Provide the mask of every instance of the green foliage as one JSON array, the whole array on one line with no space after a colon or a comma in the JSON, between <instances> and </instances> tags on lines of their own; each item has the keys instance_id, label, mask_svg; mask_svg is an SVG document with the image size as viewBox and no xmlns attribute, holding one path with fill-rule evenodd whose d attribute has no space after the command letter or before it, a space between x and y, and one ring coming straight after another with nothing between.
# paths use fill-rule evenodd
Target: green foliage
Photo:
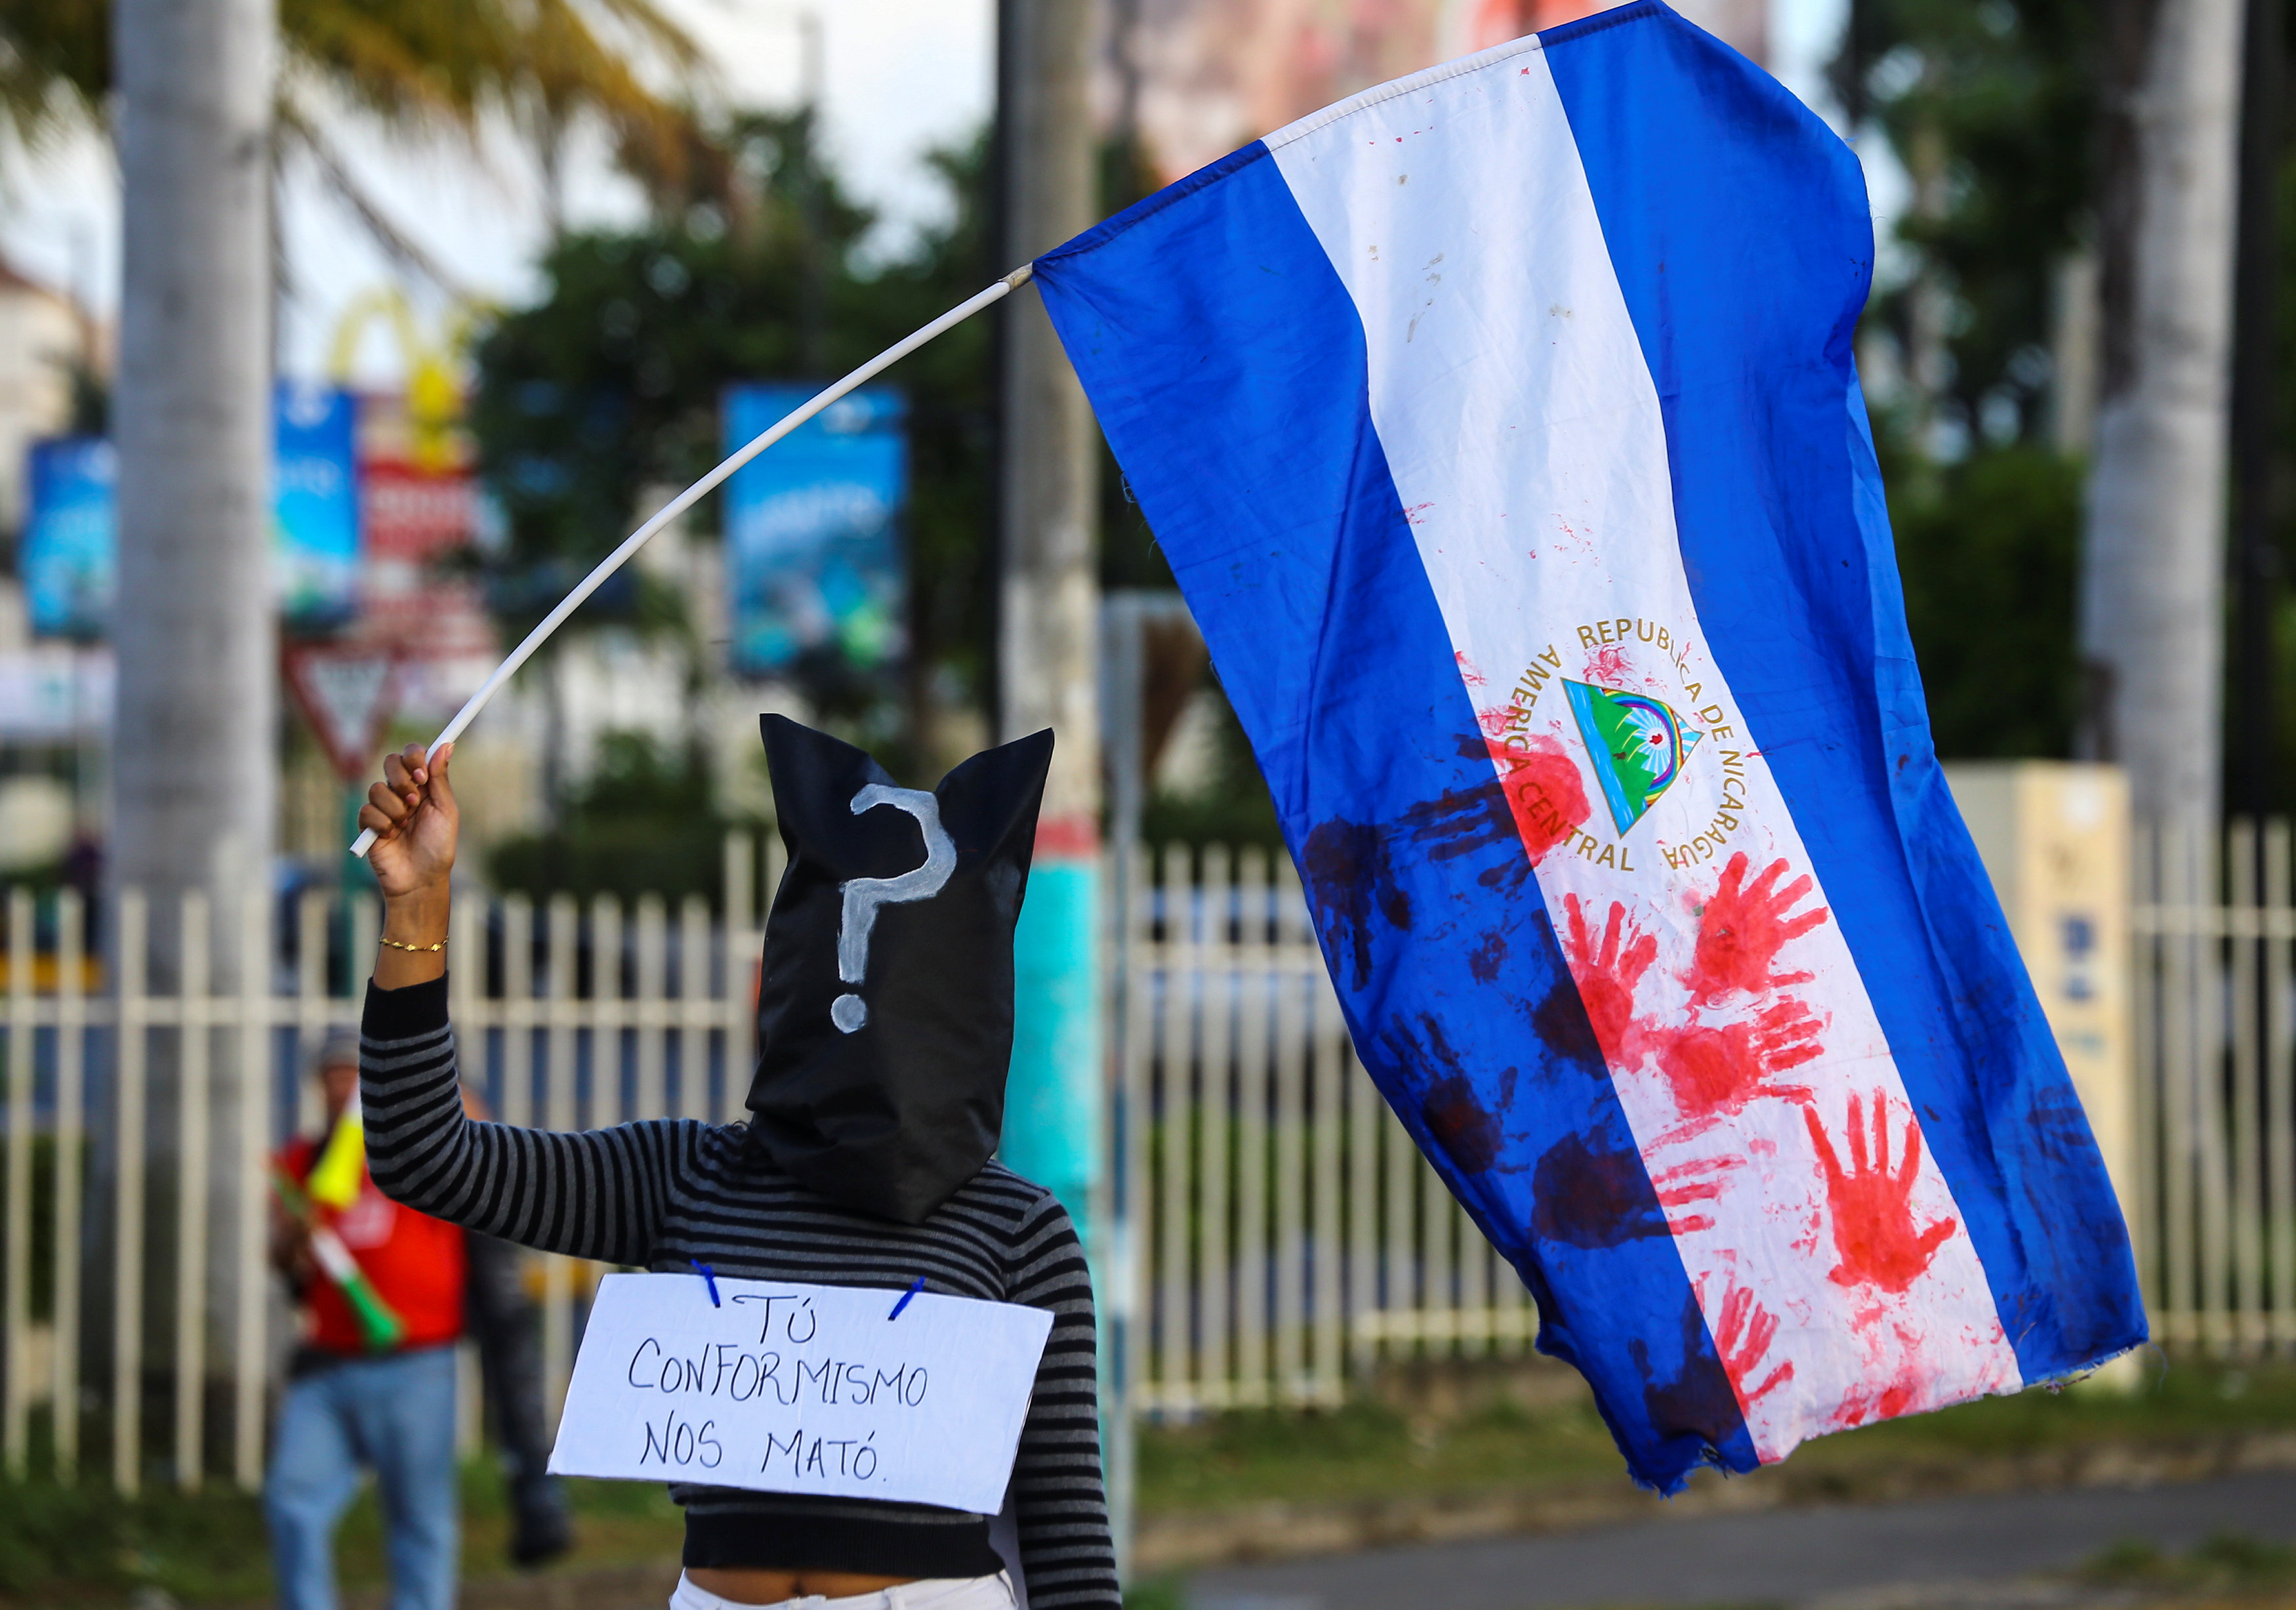
<instances>
[{"instance_id":1,"label":"green foliage","mask_svg":"<svg viewBox=\"0 0 2296 1610\"><path fill-rule=\"evenodd\" d=\"M1317 1503L1500 1491L1621 1496L1630 1486L1622 1463L1584 1387L1562 1378L1562 1366L1492 1363L1493 1376L1527 1369L1546 1378L1544 1389L1520 1398L1459 1392L1456 1412L1406 1415L1373 1401L1319 1413L1230 1412L1185 1425L1146 1425L1140 1435L1139 1502L1144 1514L1214 1510L1254 1502ZM2191 1450L2204 1440L2283 1434L2296 1427L2296 1370L2281 1366L2235 1368L2194 1360L2164 1365L2156 1353L2136 1390L2038 1388L1816 1439L1783 1464L1735 1480L1773 1491L1778 1501L1844 1500L2064 1480L2068 1458L2087 1450ZM1460 1368L1458 1384L1490 1378Z\"/></svg>"},{"instance_id":2,"label":"green foliage","mask_svg":"<svg viewBox=\"0 0 2296 1610\"><path fill-rule=\"evenodd\" d=\"M545 260L548 291L537 305L502 317L477 349L479 380L472 416L485 476L506 517L507 541L489 576L493 605L510 628L522 631L635 526L644 488L690 482L719 459L718 400L728 384L748 380L833 378L978 290L988 278L983 227L986 143L932 159L955 203L951 222L923 233L898 260L870 269L857 265L856 249L872 220L816 160L804 116L741 119L725 136L753 189L730 214L700 207L680 223L632 234L589 234L568 237ZM911 632L914 654L977 686L988 656L993 399L989 320L963 325L907 360L888 382L906 390L911 407ZM603 587L580 618L664 622L633 581ZM701 512L704 528L717 522L715 500Z\"/></svg>"},{"instance_id":3,"label":"green foliage","mask_svg":"<svg viewBox=\"0 0 2296 1610\"><path fill-rule=\"evenodd\" d=\"M36 144L64 125L94 118L110 85L110 8L79 0L0 0L0 115L19 139Z\"/></svg>"},{"instance_id":4,"label":"green foliage","mask_svg":"<svg viewBox=\"0 0 2296 1610\"><path fill-rule=\"evenodd\" d=\"M1153 847L1168 843L1246 845L1255 844L1280 850L1283 842L1274 803L1244 732L1224 697L1219 702L1212 781L1202 793L1183 796L1157 791L1145 803L1142 814L1142 842Z\"/></svg>"},{"instance_id":5,"label":"green foliage","mask_svg":"<svg viewBox=\"0 0 2296 1610\"><path fill-rule=\"evenodd\" d=\"M2080 1575L2098 1585L2185 1593L2250 1591L2296 1586L2296 1548L2271 1545L2241 1532L2218 1532L2185 1555L2170 1557L2146 1541L2129 1539L2104 1551L2087 1563Z\"/></svg>"},{"instance_id":6,"label":"green foliage","mask_svg":"<svg viewBox=\"0 0 2296 1610\"><path fill-rule=\"evenodd\" d=\"M35 1323L53 1318L55 1297L55 1196L60 1150L55 1136L36 1132L30 1138L30 1217L29 1258L29 1315ZM83 1139L78 1148L80 1178L86 1180L94 1146L92 1139ZM10 1160L5 1151L0 1151L0 1199L4 1199ZM0 1050L0 1077L8 1073L8 1053Z\"/></svg>"},{"instance_id":7,"label":"green foliage","mask_svg":"<svg viewBox=\"0 0 2296 1610\"><path fill-rule=\"evenodd\" d=\"M698 753L668 751L642 733L608 735L594 774L571 797L553 831L504 841L492 853L488 872L496 889L541 899L561 892L583 897L611 892L627 901L651 892L674 901L692 892L716 899L721 888L725 834L731 823L716 809L708 770Z\"/></svg>"},{"instance_id":8,"label":"green foliage","mask_svg":"<svg viewBox=\"0 0 2296 1610\"><path fill-rule=\"evenodd\" d=\"M707 180L714 168L690 108L691 93L710 78L693 36L652 0L282 0L275 9L283 68L276 83L275 118L283 140L320 152L330 185L348 184L322 115L306 99L312 85L323 85L332 96L397 127L448 130L471 137L486 112L508 113L510 125L547 150L578 115L594 118L608 130L619 164L659 197ZM0 0L0 119L28 145L102 119L113 82L111 7L87 0Z\"/></svg>"},{"instance_id":9,"label":"green foliage","mask_svg":"<svg viewBox=\"0 0 2296 1610\"><path fill-rule=\"evenodd\" d=\"M1175 1577L1162 1576L1131 1584L1123 1590L1123 1610L1186 1610L1188 1600L1182 1580Z\"/></svg>"},{"instance_id":10,"label":"green foliage","mask_svg":"<svg viewBox=\"0 0 2296 1610\"><path fill-rule=\"evenodd\" d=\"M1235 1411L1186 1425L1148 1427L1139 1440L1138 1491L1144 1512L1201 1510L1253 1501L1336 1502L1387 1495L1626 1478L1611 1439L1588 1399L1532 1412L1502 1401L1449 1419L1409 1418L1380 1402L1354 1401L1337 1409L1311 1412Z\"/></svg>"},{"instance_id":11,"label":"green foliage","mask_svg":"<svg viewBox=\"0 0 2296 1610\"><path fill-rule=\"evenodd\" d=\"M1956 439L1967 442L1971 461L1939 469L1882 442L1910 615L1940 753L1958 757L2060 756L2068 752L2079 689L2072 633L2079 520L2077 471L2044 463L2058 267L2075 251L2097 245L2103 72L2112 18L2102 0L1852 0L1849 27L1833 73L1851 121L1878 126L1917 189L1897 228L1898 243L1939 297L1947 366L1925 446L1953 457ZM2296 419L2296 162L2289 152L2296 122L2282 119L2277 325L2267 336L2242 332L2236 340L2269 340L2276 356L2284 489L2288 422ZM1918 291L1908 273L1877 291L1864 334L1894 338L1901 358L1911 355ZM2254 696L2238 663L2226 664L2226 753L2259 741ZM2296 805L2296 701L2276 700L2279 809ZM2296 602L2276 583L2277 684L2296 677ZM2292 513L2284 491L2273 513L2285 576Z\"/></svg>"},{"instance_id":12,"label":"green foliage","mask_svg":"<svg viewBox=\"0 0 2296 1610\"><path fill-rule=\"evenodd\" d=\"M136 1589L158 1589L173 1600L193 1606L242 1606L270 1599L269 1555L259 1498L218 1482L193 1495L155 1481L138 1497L126 1499L93 1477L76 1486L44 1481L0 1482L0 1610L73 1605L114 1605ZM570 1480L564 1484L575 1516L578 1547L562 1571L676 1559L684 1517L660 1484ZM484 1582L504 1573L510 1520L504 1478L493 1460L480 1458L463 1466L463 1573L471 1603L488 1603ZM370 1485L348 1511L336 1541L340 1576L352 1591L379 1584L385 1575L382 1530L375 1494Z\"/></svg>"},{"instance_id":13,"label":"green foliage","mask_svg":"<svg viewBox=\"0 0 2296 1610\"><path fill-rule=\"evenodd\" d=\"M1967 427L1972 439L2035 439L2045 427L2054 269L2083 239L2093 203L2101 25L2097 0L1853 0L1851 25L1833 74L1845 106L1878 122L1921 193L1898 224L1898 236L1934 274L1949 303L1946 344L1952 363L1939 414ZM1906 341L1913 311L1908 287L1881 294L1871 315Z\"/></svg>"},{"instance_id":14,"label":"green foliage","mask_svg":"<svg viewBox=\"0 0 2296 1610\"><path fill-rule=\"evenodd\" d=\"M1946 759L2061 758L2069 754L2077 711L2076 582L2081 512L2081 467L2043 447L2014 446L1985 450L1926 475L1906 470L1891 477L1891 517L1905 598L1938 751Z\"/></svg>"},{"instance_id":15,"label":"green foliage","mask_svg":"<svg viewBox=\"0 0 2296 1610\"><path fill-rule=\"evenodd\" d=\"M59 1587L117 1590L151 1584L189 1600L254 1598L267 1583L266 1545L258 1498L230 1491L189 1497L161 1487L128 1500L94 1483L73 1487L28 1481L0 1485L0 1593L25 1604L53 1603Z\"/></svg>"}]
</instances>

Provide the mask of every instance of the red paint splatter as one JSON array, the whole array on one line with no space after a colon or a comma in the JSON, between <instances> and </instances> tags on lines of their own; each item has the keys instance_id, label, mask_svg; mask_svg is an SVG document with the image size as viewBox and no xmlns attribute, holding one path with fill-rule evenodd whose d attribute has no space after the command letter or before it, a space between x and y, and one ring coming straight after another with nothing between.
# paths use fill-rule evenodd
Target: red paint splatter
<instances>
[{"instance_id":1,"label":"red paint splatter","mask_svg":"<svg viewBox=\"0 0 2296 1610\"><path fill-rule=\"evenodd\" d=\"M1718 1201L1724 1189L1724 1175L1744 1166L1744 1159L1729 1157L1698 1159L1651 1175L1660 1205L1669 1209L1687 1208L1691 1203ZM1715 1220L1709 1214L1669 1212L1669 1224L1677 1235L1714 1228Z\"/></svg>"},{"instance_id":2,"label":"red paint splatter","mask_svg":"<svg viewBox=\"0 0 2296 1610\"><path fill-rule=\"evenodd\" d=\"M1917 1351L1916 1339L1902 1327L1892 1327L1903 1351L1901 1360L1894 1373L1886 1381L1864 1383L1851 1388L1829 1420L1832 1429L1845 1429L1896 1417L1919 1406L1926 1382L1925 1366Z\"/></svg>"},{"instance_id":3,"label":"red paint splatter","mask_svg":"<svg viewBox=\"0 0 2296 1610\"><path fill-rule=\"evenodd\" d=\"M1567 924L1566 956L1588 1018L1606 1061L1615 1066L1628 1062L1639 1037L1634 1014L1634 996L1637 985L1656 957L1657 940L1627 923L1624 903L1612 901L1605 930L1599 942L1591 938L1577 893L1565 895Z\"/></svg>"},{"instance_id":4,"label":"red paint splatter","mask_svg":"<svg viewBox=\"0 0 2296 1610\"><path fill-rule=\"evenodd\" d=\"M1611 645L1598 649L1587 661L1581 677L1585 681L1622 685L1633 680L1633 670L1622 646Z\"/></svg>"},{"instance_id":5,"label":"red paint splatter","mask_svg":"<svg viewBox=\"0 0 2296 1610\"><path fill-rule=\"evenodd\" d=\"M1757 1014L1726 1022L1668 1024L1636 1014L1635 992L1657 957L1657 939L1629 922L1624 902L1612 901L1601 935L1594 933L1577 894L1565 895L1565 955L1605 1062L1615 1067L1630 1066L1653 1050L1682 1113L1699 1129L1766 1096L1808 1102L1813 1094L1808 1088L1775 1082L1779 1075L1824 1055L1819 1035L1825 1024L1802 1000L1790 997L1772 1001Z\"/></svg>"},{"instance_id":6,"label":"red paint splatter","mask_svg":"<svg viewBox=\"0 0 2296 1610\"><path fill-rule=\"evenodd\" d=\"M1455 660L1464 682L1469 686L1481 686L1487 685L1488 679L1475 666L1464 651L1456 651L1455 654Z\"/></svg>"},{"instance_id":7,"label":"red paint splatter","mask_svg":"<svg viewBox=\"0 0 2296 1610\"><path fill-rule=\"evenodd\" d=\"M1780 1321L1755 1301L1752 1292L1733 1281L1724 1299L1713 1336L1718 1352L1742 1407L1750 1409L1757 1401L1793 1378L1795 1368L1790 1359L1775 1367L1756 1384L1749 1385L1768 1355Z\"/></svg>"},{"instance_id":8,"label":"red paint splatter","mask_svg":"<svg viewBox=\"0 0 2296 1610\"><path fill-rule=\"evenodd\" d=\"M1653 1053L1687 1124L1667 1140L1694 1134L1762 1097L1808 1103L1814 1093L1807 1087L1778 1082L1780 1075L1823 1056L1824 1020L1800 998L1774 996L1775 987L1810 976L1771 973L1777 948L1826 916L1824 910L1789 919L1785 913L1809 888L1806 878L1781 891L1774 888L1783 863L1745 887L1743 856L1734 858L1708 903L1691 973L1682 975L1693 990L1687 1022L1671 1023L1636 1014L1635 992L1657 957L1657 940L1629 923L1624 903L1612 901L1603 932L1597 938L1576 894L1565 896L1565 957L1606 1063L1626 1068ZM1701 1010L1743 990L1759 998L1712 1021L1702 1020Z\"/></svg>"},{"instance_id":9,"label":"red paint splatter","mask_svg":"<svg viewBox=\"0 0 2296 1610\"><path fill-rule=\"evenodd\" d=\"M1651 1031L1660 1067L1685 1118L1700 1120L1738 1112L1755 1098L1771 1095L1806 1102L1813 1094L1808 1088L1771 1083L1776 1075L1820 1057L1824 1048L1816 1037L1824 1025L1802 1000L1791 997L1779 999L1753 1018L1710 1025L1694 1022L1685 1027Z\"/></svg>"},{"instance_id":10,"label":"red paint splatter","mask_svg":"<svg viewBox=\"0 0 2296 1610\"><path fill-rule=\"evenodd\" d=\"M1831 1204L1833 1236L1840 1261L1830 1277L1841 1286L1869 1284L1890 1293L1903 1293L1927 1269L1939 1247L1954 1234L1957 1222L1950 1217L1916 1231L1910 1196L1919 1174L1921 1136L1917 1120L1909 1113L1906 1123L1903 1162L1893 1174L1890 1160L1890 1115L1884 1093L1874 1091L1870 1151L1860 1098L1853 1093L1848 1100L1849 1168L1846 1171L1813 1105L1803 1110L1817 1154Z\"/></svg>"},{"instance_id":11,"label":"red paint splatter","mask_svg":"<svg viewBox=\"0 0 2296 1610\"><path fill-rule=\"evenodd\" d=\"M1559 741L1544 737L1520 737L1488 746L1501 769L1501 785L1532 864L1536 866L1553 847L1564 842L1591 812L1578 766Z\"/></svg>"},{"instance_id":12,"label":"red paint splatter","mask_svg":"<svg viewBox=\"0 0 2296 1610\"><path fill-rule=\"evenodd\" d=\"M1812 979L1811 972L1774 973L1771 970L1783 946L1827 920L1825 907L1789 917L1789 909L1813 889L1812 878L1804 875L1782 889L1775 886L1789 865L1782 858L1766 868L1751 884L1744 882L1749 858L1741 851L1727 863L1714 894L1705 901L1690 968L1680 975L1694 1006L1712 1005L1735 990L1758 994Z\"/></svg>"}]
</instances>

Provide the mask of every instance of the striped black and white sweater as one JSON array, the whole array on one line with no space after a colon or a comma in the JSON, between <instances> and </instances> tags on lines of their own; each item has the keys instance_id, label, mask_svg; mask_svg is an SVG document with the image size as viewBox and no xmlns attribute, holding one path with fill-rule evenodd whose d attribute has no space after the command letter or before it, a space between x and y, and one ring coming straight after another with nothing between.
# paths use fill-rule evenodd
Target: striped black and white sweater
<instances>
[{"instance_id":1,"label":"striped black and white sweater","mask_svg":"<svg viewBox=\"0 0 2296 1610\"><path fill-rule=\"evenodd\" d=\"M1054 1316L1012 1474L1011 1496L1031 1610L1112 1609L1119 1604L1099 1453L1093 1302L1086 1261L1069 1215L1050 1194L992 1162L918 1227L882 1220L837 1204L797 1184L750 1144L745 1127L660 1120L570 1135L470 1121L463 1111L445 981L388 992L370 987L365 1009L362 1083L369 1167L380 1188L408 1207L533 1248L659 1272L690 1272L695 1260L724 1276L902 1290L922 1277L929 1292L1040 1307ZM931 1507L671 1484L670 1495L686 1509L686 1565L850 1572L917 1577L971 1577L1000 1570L985 1517Z\"/></svg>"}]
</instances>

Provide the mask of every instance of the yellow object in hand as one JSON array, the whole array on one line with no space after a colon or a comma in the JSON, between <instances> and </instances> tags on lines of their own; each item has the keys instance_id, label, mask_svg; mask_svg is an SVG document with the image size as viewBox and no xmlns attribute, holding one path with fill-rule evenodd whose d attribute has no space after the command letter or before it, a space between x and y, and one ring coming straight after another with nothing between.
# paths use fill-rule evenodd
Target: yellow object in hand
<instances>
[{"instance_id":1,"label":"yellow object in hand","mask_svg":"<svg viewBox=\"0 0 2296 1610\"><path fill-rule=\"evenodd\" d=\"M360 1194L365 1162L362 1108L356 1093L334 1125L328 1140L305 1186L310 1200L339 1211L348 1208Z\"/></svg>"}]
</instances>

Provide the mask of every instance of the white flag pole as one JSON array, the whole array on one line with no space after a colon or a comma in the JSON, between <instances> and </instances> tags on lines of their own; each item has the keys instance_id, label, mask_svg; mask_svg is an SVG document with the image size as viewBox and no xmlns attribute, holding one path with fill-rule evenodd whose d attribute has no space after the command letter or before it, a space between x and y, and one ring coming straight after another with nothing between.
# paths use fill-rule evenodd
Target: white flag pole
<instances>
[{"instance_id":1,"label":"white flag pole","mask_svg":"<svg viewBox=\"0 0 2296 1610\"><path fill-rule=\"evenodd\" d=\"M435 759L440 748L459 737L499 690L584 602L655 534L750 460L847 394L912 352L1029 282L1033 267L1025 264L849 374L734 453L649 519L594 568L526 637L472 696L427 749L426 759ZM374 831L367 828L350 846L351 855L364 858L375 841Z\"/></svg>"}]
</instances>

